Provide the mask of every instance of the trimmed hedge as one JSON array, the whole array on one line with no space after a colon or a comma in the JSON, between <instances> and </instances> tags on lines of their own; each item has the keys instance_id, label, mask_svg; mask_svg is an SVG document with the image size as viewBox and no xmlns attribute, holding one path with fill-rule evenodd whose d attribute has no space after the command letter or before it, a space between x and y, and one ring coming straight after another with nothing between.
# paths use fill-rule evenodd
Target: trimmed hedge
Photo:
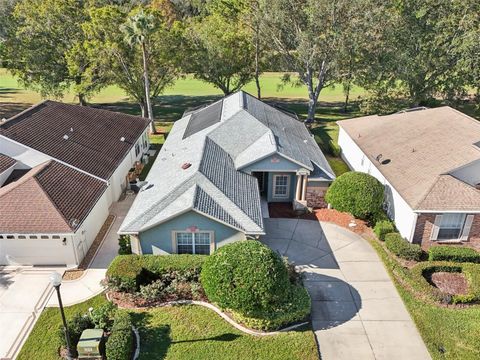
<instances>
[{"instance_id":1,"label":"trimmed hedge","mask_svg":"<svg viewBox=\"0 0 480 360\"><path fill-rule=\"evenodd\" d=\"M174 272L179 276L188 280L197 281L203 264L207 256L182 254L183 255L170 255L166 256L158 255L119 255L113 260L108 269L106 275L109 286L117 290L127 292L134 292L139 290L140 286L149 284L167 274Z\"/></svg>"},{"instance_id":2,"label":"trimmed hedge","mask_svg":"<svg viewBox=\"0 0 480 360\"><path fill-rule=\"evenodd\" d=\"M400 257L407 260L411 260L420 261L423 254L423 252L420 246L416 244L412 244L407 241L398 233L390 233L385 235L385 244L388 250Z\"/></svg>"},{"instance_id":3,"label":"trimmed hedge","mask_svg":"<svg viewBox=\"0 0 480 360\"><path fill-rule=\"evenodd\" d=\"M201 281L208 299L223 308L235 310L247 315L257 312L270 312L287 296L290 286L288 271L282 258L275 252L260 242L251 240L237 242L223 246L216 251L206 260L201 273Z\"/></svg>"},{"instance_id":4,"label":"trimmed hedge","mask_svg":"<svg viewBox=\"0 0 480 360\"><path fill-rule=\"evenodd\" d=\"M234 319L236 321L243 324L248 327L255 329L266 331L273 331L283 327L283 326L307 319L310 313L311 305L311 299L306 289L302 286L292 286L290 289L289 294L285 302L281 304L278 308L269 312L258 312L250 316L231 310L229 311Z\"/></svg>"},{"instance_id":5,"label":"trimmed hedge","mask_svg":"<svg viewBox=\"0 0 480 360\"><path fill-rule=\"evenodd\" d=\"M451 303L455 304L460 303L465 303L480 302L480 264L466 263L438 262L424 262L416 265L411 271L412 277L411 286L417 291L421 293L432 301L444 303ZM428 279L430 279L432 274L436 272L448 272L461 273L465 275L469 286L468 293L463 295L459 294L452 295L444 293L439 289L429 283Z\"/></svg>"},{"instance_id":6,"label":"trimmed hedge","mask_svg":"<svg viewBox=\"0 0 480 360\"><path fill-rule=\"evenodd\" d=\"M463 262L480 263L480 253L473 249L464 247L452 246L432 246L429 250L429 261L444 261Z\"/></svg>"},{"instance_id":7,"label":"trimmed hedge","mask_svg":"<svg viewBox=\"0 0 480 360\"><path fill-rule=\"evenodd\" d=\"M376 178L368 174L360 172L347 172L336 178L330 187L329 187L325 196L325 200L333 206L336 210L350 213L354 216L361 219L367 220L376 214L381 213L384 197L384 187Z\"/></svg>"},{"instance_id":8,"label":"trimmed hedge","mask_svg":"<svg viewBox=\"0 0 480 360\"><path fill-rule=\"evenodd\" d=\"M374 232L381 241L385 241L385 235L389 233L392 233L396 231L395 226L392 221L388 220L381 220L376 223L374 228L373 230Z\"/></svg>"},{"instance_id":9,"label":"trimmed hedge","mask_svg":"<svg viewBox=\"0 0 480 360\"><path fill-rule=\"evenodd\" d=\"M133 352L133 346L132 321L128 312L119 310L115 317L111 333L106 343L106 356L108 360L130 360Z\"/></svg>"}]
</instances>

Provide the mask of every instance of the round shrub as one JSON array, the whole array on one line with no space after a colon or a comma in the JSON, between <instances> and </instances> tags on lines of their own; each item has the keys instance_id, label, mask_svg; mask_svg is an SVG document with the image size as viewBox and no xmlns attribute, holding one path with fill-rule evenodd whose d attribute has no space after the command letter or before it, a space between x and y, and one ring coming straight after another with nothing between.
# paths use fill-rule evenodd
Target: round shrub
<instances>
[{"instance_id":1,"label":"round shrub","mask_svg":"<svg viewBox=\"0 0 480 360\"><path fill-rule=\"evenodd\" d=\"M325 200L333 206L337 210L350 213L354 216L361 219L367 219L373 215L381 212L384 198L384 187L378 180L369 174L358 172L347 172L338 177L329 188L325 196Z\"/></svg>"},{"instance_id":2,"label":"round shrub","mask_svg":"<svg viewBox=\"0 0 480 360\"><path fill-rule=\"evenodd\" d=\"M384 241L385 239L385 235L389 233L393 233L396 230L394 225L392 221L386 220L381 220L376 223L374 228L373 230L379 239L379 240Z\"/></svg>"},{"instance_id":3,"label":"round shrub","mask_svg":"<svg viewBox=\"0 0 480 360\"><path fill-rule=\"evenodd\" d=\"M247 240L225 245L213 253L204 263L201 274L201 281L208 299L223 308L239 311L246 315L261 312L269 312L289 294L290 285L287 269L281 257L271 249L257 241Z\"/></svg>"}]
</instances>

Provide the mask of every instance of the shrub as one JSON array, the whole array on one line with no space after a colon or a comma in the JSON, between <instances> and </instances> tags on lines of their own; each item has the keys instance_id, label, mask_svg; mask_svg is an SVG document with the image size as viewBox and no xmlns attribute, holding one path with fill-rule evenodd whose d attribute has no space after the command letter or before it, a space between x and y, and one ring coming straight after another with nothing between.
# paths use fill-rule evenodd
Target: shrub
<instances>
[{"instance_id":1,"label":"shrub","mask_svg":"<svg viewBox=\"0 0 480 360\"><path fill-rule=\"evenodd\" d=\"M423 253L421 247L416 244L412 244L407 241L398 233L390 233L385 235L385 242L386 246L391 252L400 257L407 260L411 260L420 261Z\"/></svg>"},{"instance_id":2,"label":"shrub","mask_svg":"<svg viewBox=\"0 0 480 360\"><path fill-rule=\"evenodd\" d=\"M347 172L338 177L329 188L325 196L325 200L333 206L337 210L350 213L355 217L366 220L374 214L378 213L382 210L382 206L384 197L384 187L378 180L369 174L358 172Z\"/></svg>"},{"instance_id":3,"label":"shrub","mask_svg":"<svg viewBox=\"0 0 480 360\"><path fill-rule=\"evenodd\" d=\"M257 241L247 240L226 245L220 248L211 255L206 260L201 273L201 281L208 299L223 308L231 309L249 315L255 312L271 312L287 296L290 286L287 269L281 257L271 249Z\"/></svg>"},{"instance_id":4,"label":"shrub","mask_svg":"<svg viewBox=\"0 0 480 360\"><path fill-rule=\"evenodd\" d=\"M128 235L120 235L118 242L119 243L119 247L118 254L123 255L132 254L131 247L130 236Z\"/></svg>"},{"instance_id":5,"label":"shrub","mask_svg":"<svg viewBox=\"0 0 480 360\"><path fill-rule=\"evenodd\" d=\"M166 288L166 284L161 280L157 280L147 285L140 286L140 290L139 293L140 297L148 301L154 301L161 297L164 293Z\"/></svg>"},{"instance_id":6,"label":"shrub","mask_svg":"<svg viewBox=\"0 0 480 360\"><path fill-rule=\"evenodd\" d=\"M452 246L432 246L429 250L429 261L444 261L463 262L480 263L480 253L473 249L464 247Z\"/></svg>"},{"instance_id":7,"label":"shrub","mask_svg":"<svg viewBox=\"0 0 480 360\"><path fill-rule=\"evenodd\" d=\"M255 329L266 331L271 331L276 330L286 325L304 320L307 318L310 312L311 302L308 292L303 286L291 286L287 298L276 308L268 312L257 312L249 316L235 311L231 311L233 318L238 322L242 323L246 326Z\"/></svg>"},{"instance_id":8,"label":"shrub","mask_svg":"<svg viewBox=\"0 0 480 360\"><path fill-rule=\"evenodd\" d=\"M76 347L80 338L82 332L87 329L94 328L94 324L88 315L84 314L76 313L71 319L67 320L67 325L69 336L69 340L73 351L75 352ZM58 329L58 335L60 342L63 347L66 347L66 343L63 325Z\"/></svg>"},{"instance_id":9,"label":"shrub","mask_svg":"<svg viewBox=\"0 0 480 360\"><path fill-rule=\"evenodd\" d=\"M147 285L158 279L167 279L180 278L186 281L198 281L199 275L206 256L200 255L170 255L166 256L158 255L119 255L113 260L108 269L106 275L109 286L116 290L128 292L134 292L139 290L140 285Z\"/></svg>"},{"instance_id":10,"label":"shrub","mask_svg":"<svg viewBox=\"0 0 480 360\"><path fill-rule=\"evenodd\" d=\"M425 262L417 264L411 271L412 277L411 285L416 291L421 293L425 297L435 302L448 303L468 303L480 301L480 264L464 263L440 262ZM428 282L434 272L447 272L462 273L466 278L469 286L467 294L454 294L452 295L444 293L439 289L432 285Z\"/></svg>"},{"instance_id":11,"label":"shrub","mask_svg":"<svg viewBox=\"0 0 480 360\"><path fill-rule=\"evenodd\" d=\"M130 360L133 348L132 322L129 313L125 311L117 311L114 321L111 333L106 343L106 356L108 360Z\"/></svg>"},{"instance_id":12,"label":"shrub","mask_svg":"<svg viewBox=\"0 0 480 360\"><path fill-rule=\"evenodd\" d=\"M380 240L384 241L385 240L385 236L386 234L395 232L395 227L392 221L388 220L381 220L376 223L374 228L374 232Z\"/></svg>"},{"instance_id":13,"label":"shrub","mask_svg":"<svg viewBox=\"0 0 480 360\"><path fill-rule=\"evenodd\" d=\"M96 329L97 328L102 329L108 332L111 328L117 307L111 302L108 302L92 310L90 314L90 317Z\"/></svg>"}]
</instances>

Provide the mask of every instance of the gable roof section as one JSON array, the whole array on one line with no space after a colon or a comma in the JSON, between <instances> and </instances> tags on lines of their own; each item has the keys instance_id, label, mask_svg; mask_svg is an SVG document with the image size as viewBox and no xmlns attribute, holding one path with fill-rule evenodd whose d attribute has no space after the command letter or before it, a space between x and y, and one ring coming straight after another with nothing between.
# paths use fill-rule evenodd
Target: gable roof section
<instances>
[{"instance_id":1,"label":"gable roof section","mask_svg":"<svg viewBox=\"0 0 480 360\"><path fill-rule=\"evenodd\" d=\"M1 153L0 154L0 174L5 171L12 167L16 162L16 160L8 156Z\"/></svg>"},{"instance_id":2,"label":"gable roof section","mask_svg":"<svg viewBox=\"0 0 480 360\"><path fill-rule=\"evenodd\" d=\"M365 155L372 161L383 175L410 206L413 210L425 210L425 205L428 209L445 210L464 209L477 197L472 195L480 191L453 176L444 177L460 167L480 159L479 149L472 145L480 140L480 122L448 106L418 111L400 113L384 116L369 116L340 121L336 122L360 148ZM389 159L389 164L381 165L375 158L382 153L382 160ZM450 206L445 202L448 197ZM452 187L449 191L446 186ZM457 195L452 195L455 190ZM480 204L475 208L480 209Z\"/></svg>"},{"instance_id":3,"label":"gable roof section","mask_svg":"<svg viewBox=\"0 0 480 360\"><path fill-rule=\"evenodd\" d=\"M0 126L0 134L11 139L100 178L108 180L149 124L149 120L135 116L82 106L61 103L47 100L16 115ZM126 141L121 141L122 136Z\"/></svg>"},{"instance_id":4,"label":"gable roof section","mask_svg":"<svg viewBox=\"0 0 480 360\"><path fill-rule=\"evenodd\" d=\"M282 111L271 106L246 93L242 92L245 111L246 111L261 122L272 131L277 147L277 151L288 159L303 165L307 169L313 171L315 166L323 170L323 174L327 174L331 180L335 178L333 171L318 145L303 123Z\"/></svg>"},{"instance_id":5,"label":"gable roof section","mask_svg":"<svg viewBox=\"0 0 480 360\"><path fill-rule=\"evenodd\" d=\"M0 228L2 233L66 233L75 232L88 215L90 211L107 188L106 184L102 181L55 161L50 161L39 165L32 169L20 179L0 188L0 206L2 213L0 220Z\"/></svg>"}]
</instances>

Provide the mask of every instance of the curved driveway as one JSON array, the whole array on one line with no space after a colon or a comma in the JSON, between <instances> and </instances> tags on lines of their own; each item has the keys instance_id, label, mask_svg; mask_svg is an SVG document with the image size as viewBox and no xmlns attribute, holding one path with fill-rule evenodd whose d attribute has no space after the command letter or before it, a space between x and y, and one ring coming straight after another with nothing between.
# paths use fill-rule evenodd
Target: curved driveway
<instances>
[{"instance_id":1,"label":"curved driveway","mask_svg":"<svg viewBox=\"0 0 480 360\"><path fill-rule=\"evenodd\" d=\"M264 218L266 234L260 240L296 264L305 275L305 284L312 298L312 322L322 359L326 360L375 359L402 359L417 360L430 359L430 356L411 318L377 254L367 241L352 232L333 224L309 220Z\"/></svg>"}]
</instances>

